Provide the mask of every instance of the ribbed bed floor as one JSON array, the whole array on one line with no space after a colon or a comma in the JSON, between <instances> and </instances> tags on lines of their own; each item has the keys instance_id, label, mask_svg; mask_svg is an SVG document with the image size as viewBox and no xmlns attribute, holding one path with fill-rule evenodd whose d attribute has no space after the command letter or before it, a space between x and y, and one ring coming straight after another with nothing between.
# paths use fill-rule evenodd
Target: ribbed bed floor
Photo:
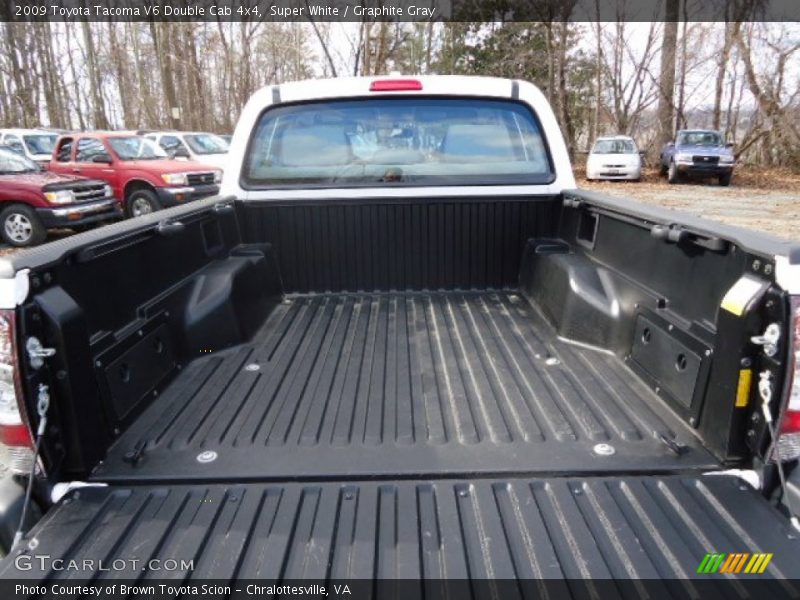
<instances>
[{"instance_id":1,"label":"ribbed bed floor","mask_svg":"<svg viewBox=\"0 0 800 600\"><path fill-rule=\"evenodd\" d=\"M113 446L106 460L94 471L95 480L184 479L262 480L294 478L395 477L506 473L576 473L698 468L717 465L685 426L615 356L558 341L550 327L522 296L513 292L413 293L309 295L290 297L275 309L253 342L194 360ZM658 438L663 435L688 446L679 457ZM145 444L144 456L134 466L123 457L140 444ZM615 452L609 457L592 451L597 443L611 444Z\"/></svg>"}]
</instances>

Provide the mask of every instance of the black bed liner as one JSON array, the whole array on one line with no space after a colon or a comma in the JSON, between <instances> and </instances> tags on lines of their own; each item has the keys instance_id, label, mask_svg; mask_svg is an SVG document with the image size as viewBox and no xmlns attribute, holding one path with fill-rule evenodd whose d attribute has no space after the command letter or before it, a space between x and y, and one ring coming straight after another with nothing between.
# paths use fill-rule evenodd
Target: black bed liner
<instances>
[{"instance_id":1,"label":"black bed liner","mask_svg":"<svg viewBox=\"0 0 800 600\"><path fill-rule=\"evenodd\" d=\"M275 309L251 343L194 360L111 447L106 461L93 472L94 481L265 481L291 478L454 477L477 474L586 473L685 471L718 466L714 459L660 399L611 354L560 342L542 317L518 292L470 292L297 295L289 297ZM592 450L600 442L614 447L613 456L600 456ZM143 456L134 466L124 455L143 445ZM679 455L660 439L676 439L686 450ZM197 456L211 450L216 459L201 463Z\"/></svg>"},{"instance_id":2,"label":"black bed liner","mask_svg":"<svg viewBox=\"0 0 800 600\"><path fill-rule=\"evenodd\" d=\"M751 487L728 475L709 475L700 477L662 477L510 479L458 481L349 482L84 488L72 493L44 518L25 539L37 538L36 554L63 561L93 559L91 566L76 573L44 569L34 560L32 570L18 571L12 559L0 564L0 578L140 579L164 577L164 573L140 568L152 559L193 561L194 568L169 572L170 579L211 579L227 582L234 579L307 580L394 579L616 579L673 580L697 577L696 571L706 553L772 553L771 560L762 578L800 578L799 535ZM775 580L760 590L770 597L790 597L795 582ZM736 584L720 574L701 576L729 582L727 597L738 597ZM689 597L690 583L673 581L679 592L668 597ZM115 570L99 571L100 562L108 568L117 558L129 561Z\"/></svg>"}]
</instances>

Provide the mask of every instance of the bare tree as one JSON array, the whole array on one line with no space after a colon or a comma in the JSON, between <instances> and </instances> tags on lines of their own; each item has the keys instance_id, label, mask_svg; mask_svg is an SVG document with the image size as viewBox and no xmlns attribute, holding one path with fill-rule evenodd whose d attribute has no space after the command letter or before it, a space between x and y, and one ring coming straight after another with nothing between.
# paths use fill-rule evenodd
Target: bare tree
<instances>
[{"instance_id":1,"label":"bare tree","mask_svg":"<svg viewBox=\"0 0 800 600\"><path fill-rule=\"evenodd\" d=\"M618 20L606 30L603 40L603 46L606 50L600 63L603 75L607 83L607 94L609 98L609 109L615 131L627 134L633 134L637 128L643 115L658 99L657 87L653 85L653 63L657 55L657 43L658 25L651 23L643 42L639 39L634 40L628 32L627 23L622 20Z\"/></svg>"},{"instance_id":2,"label":"bare tree","mask_svg":"<svg viewBox=\"0 0 800 600\"><path fill-rule=\"evenodd\" d=\"M733 35L743 63L746 82L764 120L766 130L762 136L751 135L750 146L757 140L764 141L762 156L764 161L771 164L790 162L800 163L800 153L797 149L800 136L795 114L791 109L792 104L796 103L799 92L796 88L788 97L785 87L787 67L793 55L800 50L800 43L784 45L771 38L765 30L759 38L755 35L764 25L753 23L744 24L740 23L734 29ZM762 62L768 70L763 74L758 74L753 55L755 43L763 50L770 53L770 60ZM747 149L744 143L738 150L740 153Z\"/></svg>"}]
</instances>

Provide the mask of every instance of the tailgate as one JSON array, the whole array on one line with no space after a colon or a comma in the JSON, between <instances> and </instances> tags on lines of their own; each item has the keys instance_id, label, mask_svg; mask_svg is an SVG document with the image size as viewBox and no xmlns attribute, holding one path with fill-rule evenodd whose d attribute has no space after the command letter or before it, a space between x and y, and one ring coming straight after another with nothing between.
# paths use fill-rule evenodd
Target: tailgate
<instances>
[{"instance_id":1,"label":"tailgate","mask_svg":"<svg viewBox=\"0 0 800 600\"><path fill-rule=\"evenodd\" d=\"M798 593L790 579L800 578L800 541L777 512L749 486L729 476L681 477L649 477L347 482L108 488L86 488L70 493L28 536L25 556L12 555L0 563L1 578L76 579L161 580L165 577L222 582L251 579L287 580L426 579L491 579L520 591L520 579L674 579L702 578L729 585L729 597L743 594L746 578L773 587L777 598ZM670 582L691 595L703 582ZM764 573L746 575L747 566ZM69 570L70 560L75 560L79 570ZM54 558L66 559L54 568ZM700 565L708 574L697 575ZM737 577L725 572L739 570Z\"/></svg>"}]
</instances>

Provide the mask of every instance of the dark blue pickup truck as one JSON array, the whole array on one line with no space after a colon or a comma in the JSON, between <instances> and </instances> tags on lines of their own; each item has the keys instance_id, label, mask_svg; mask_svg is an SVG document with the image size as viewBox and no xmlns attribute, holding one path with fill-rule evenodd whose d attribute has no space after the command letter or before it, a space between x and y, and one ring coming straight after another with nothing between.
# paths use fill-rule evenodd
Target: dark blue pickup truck
<instances>
[{"instance_id":1,"label":"dark blue pickup truck","mask_svg":"<svg viewBox=\"0 0 800 600\"><path fill-rule=\"evenodd\" d=\"M665 145L662 151L660 161L660 168L662 176L667 176L669 183L677 183L685 176L704 178L714 177L718 179L720 185L728 186L731 180L735 159L731 144L727 144L719 132L711 130L678 130L676 140Z\"/></svg>"}]
</instances>

